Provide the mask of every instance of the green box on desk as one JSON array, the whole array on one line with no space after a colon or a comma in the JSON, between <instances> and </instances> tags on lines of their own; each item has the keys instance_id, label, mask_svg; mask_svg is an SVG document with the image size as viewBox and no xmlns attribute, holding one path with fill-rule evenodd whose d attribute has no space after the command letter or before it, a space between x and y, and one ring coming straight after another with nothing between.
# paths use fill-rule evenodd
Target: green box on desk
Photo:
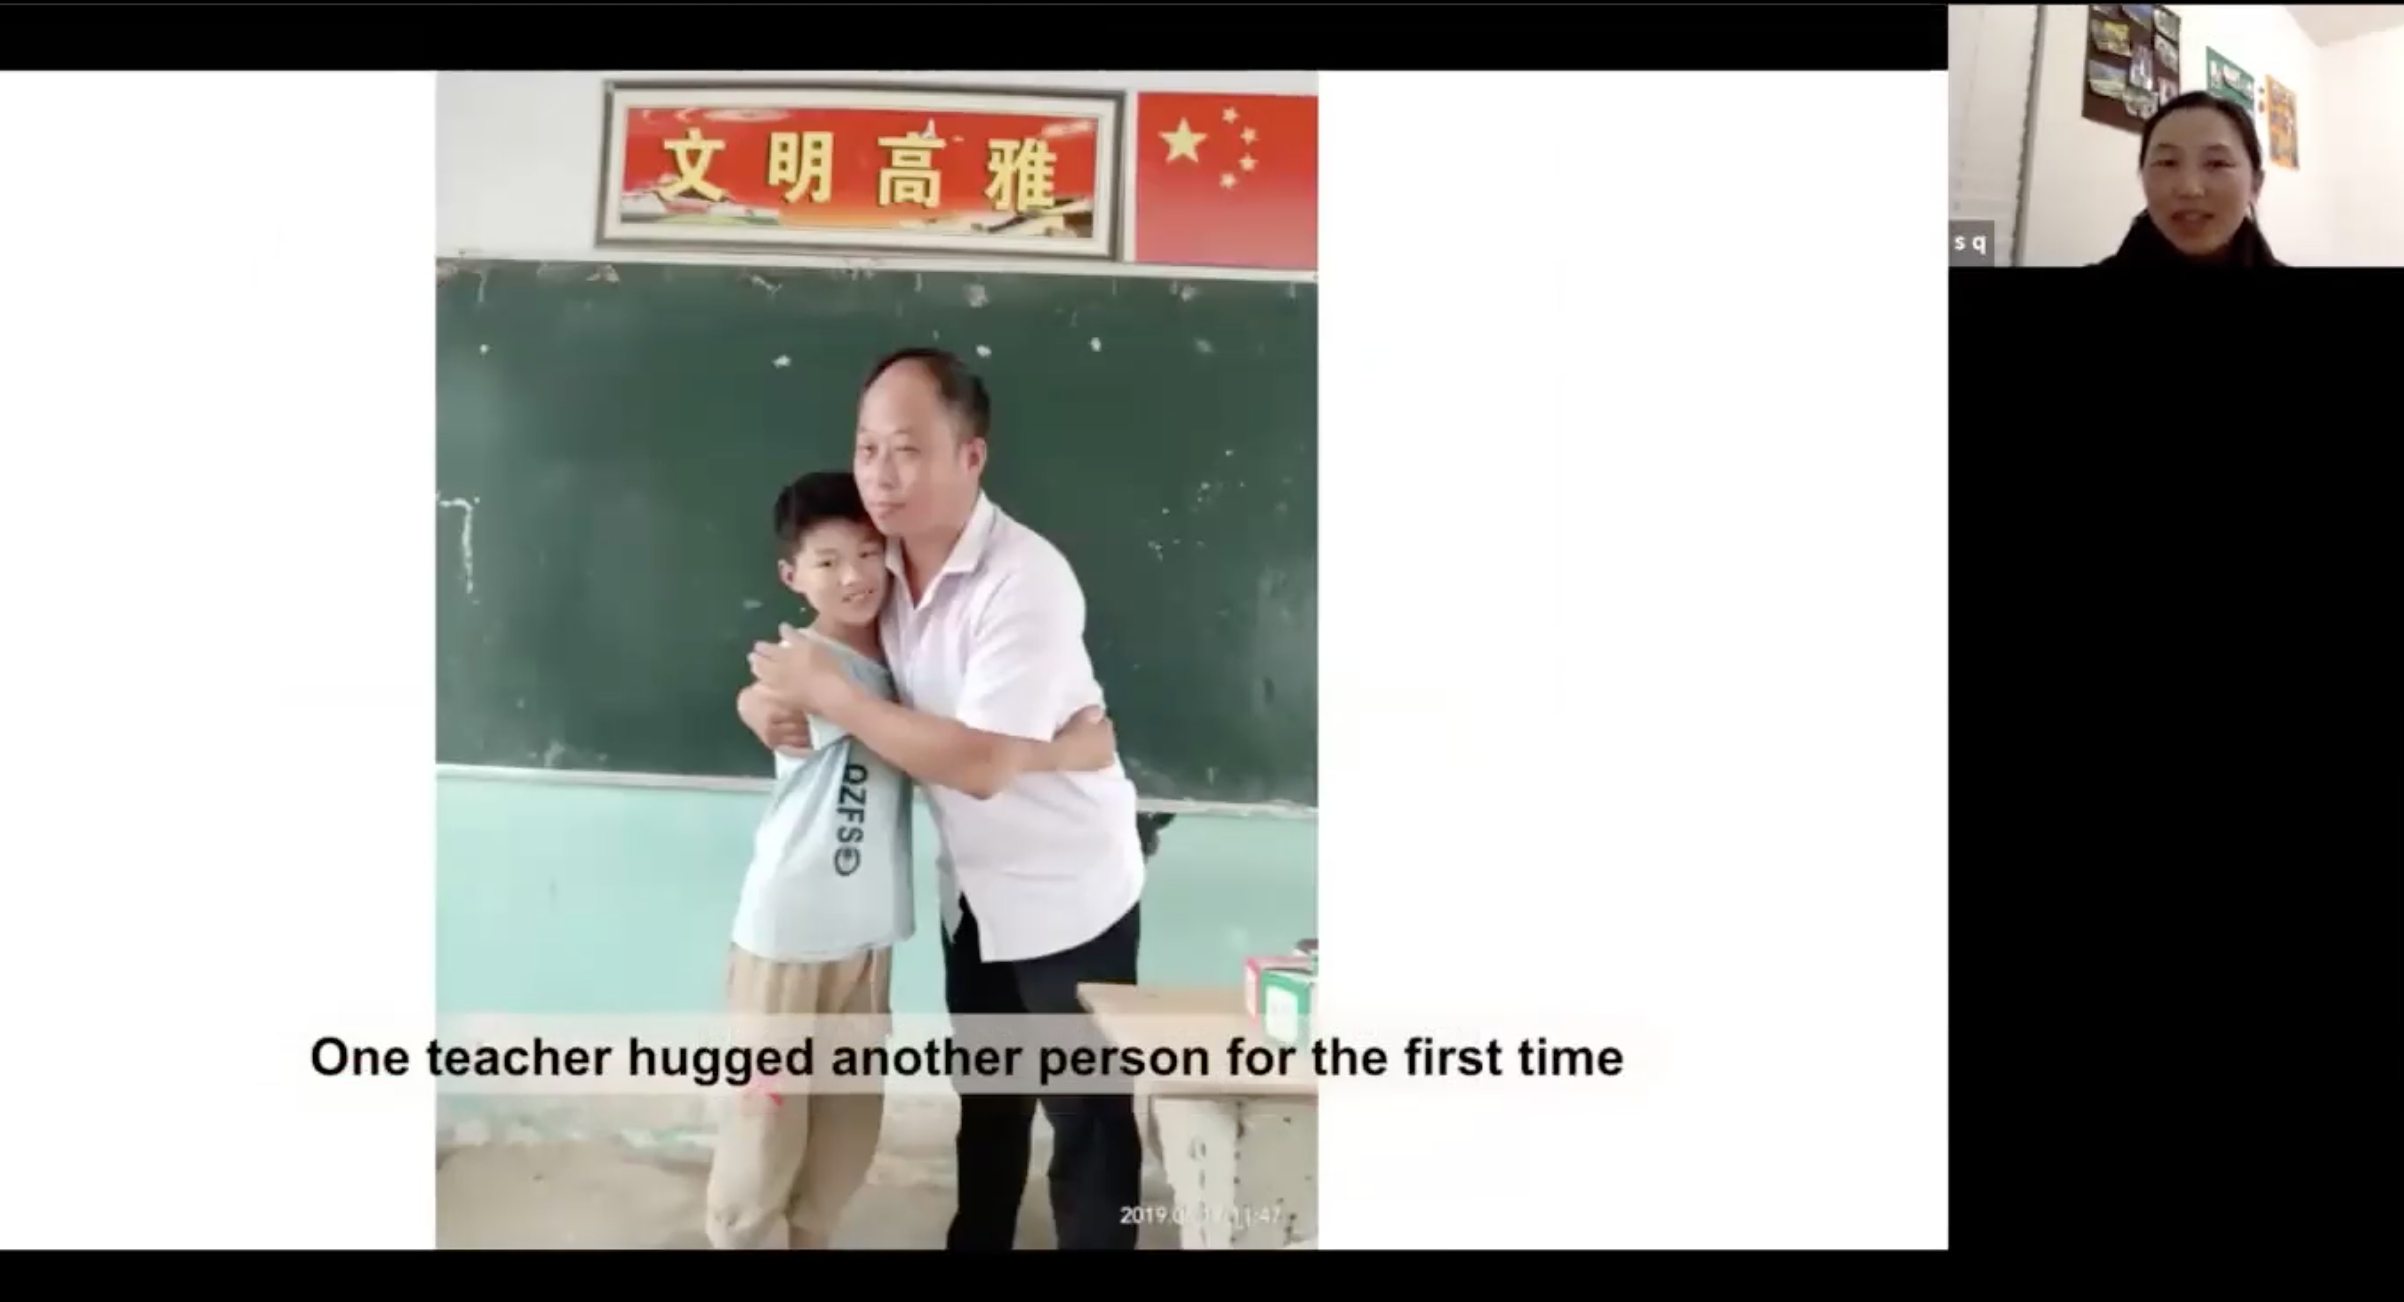
<instances>
[{"instance_id":1,"label":"green box on desk","mask_svg":"<svg viewBox=\"0 0 2404 1302\"><path fill-rule=\"evenodd\" d=\"M1312 1017L1315 1000L1316 973L1310 971L1271 969L1259 975L1260 1004L1258 1018L1263 1036L1274 1044L1307 1048L1312 1042Z\"/></svg>"}]
</instances>

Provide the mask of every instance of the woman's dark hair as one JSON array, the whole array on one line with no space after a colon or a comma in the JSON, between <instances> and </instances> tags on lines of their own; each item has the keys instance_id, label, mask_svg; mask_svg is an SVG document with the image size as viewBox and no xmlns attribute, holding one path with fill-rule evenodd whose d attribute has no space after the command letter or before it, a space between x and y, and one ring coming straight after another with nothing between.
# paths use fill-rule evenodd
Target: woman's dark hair
<instances>
[{"instance_id":1,"label":"woman's dark hair","mask_svg":"<svg viewBox=\"0 0 2404 1302\"><path fill-rule=\"evenodd\" d=\"M2140 136L2139 167L2142 172L2157 127L2173 113L2200 108L2220 113L2234 128L2256 177L2263 174L2264 154L2250 111L2205 89L2187 92L2165 101L2147 122ZM2118 252L2106 262L2119 264L2180 263L2188 261L2155 226L2149 213L2139 212ZM2227 263L2242 266L2282 266L2271 250L2250 207L2231 241Z\"/></svg>"},{"instance_id":2,"label":"woman's dark hair","mask_svg":"<svg viewBox=\"0 0 2404 1302\"><path fill-rule=\"evenodd\" d=\"M2223 115L2236 130L2254 173L2262 173L2264 166L2264 155L2250 111L2207 90L2197 90L2184 93L2162 104L2143 129L2140 142L2140 163L2142 167L2156 128L2172 113L2192 108L2208 108Z\"/></svg>"}]
</instances>

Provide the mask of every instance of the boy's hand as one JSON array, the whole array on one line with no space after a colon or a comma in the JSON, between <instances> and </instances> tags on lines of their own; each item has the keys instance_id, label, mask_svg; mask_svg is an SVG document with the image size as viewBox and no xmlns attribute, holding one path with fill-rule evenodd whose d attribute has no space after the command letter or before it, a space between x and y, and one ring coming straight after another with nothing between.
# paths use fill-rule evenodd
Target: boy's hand
<instances>
[{"instance_id":1,"label":"boy's hand","mask_svg":"<svg viewBox=\"0 0 2404 1302\"><path fill-rule=\"evenodd\" d=\"M806 711L781 700L765 688L756 684L739 695L738 714L744 724L770 749L799 754L808 752L812 744Z\"/></svg>"},{"instance_id":2,"label":"boy's hand","mask_svg":"<svg viewBox=\"0 0 2404 1302\"><path fill-rule=\"evenodd\" d=\"M1061 771L1088 772L1106 769L1116 759L1115 728L1100 706L1092 706L1079 711L1056 735L1053 742L1057 766Z\"/></svg>"},{"instance_id":3,"label":"boy's hand","mask_svg":"<svg viewBox=\"0 0 2404 1302\"><path fill-rule=\"evenodd\" d=\"M756 680L772 695L806 710L824 713L828 702L850 687L850 681L830 651L780 623L780 641L756 643L749 660Z\"/></svg>"}]
</instances>

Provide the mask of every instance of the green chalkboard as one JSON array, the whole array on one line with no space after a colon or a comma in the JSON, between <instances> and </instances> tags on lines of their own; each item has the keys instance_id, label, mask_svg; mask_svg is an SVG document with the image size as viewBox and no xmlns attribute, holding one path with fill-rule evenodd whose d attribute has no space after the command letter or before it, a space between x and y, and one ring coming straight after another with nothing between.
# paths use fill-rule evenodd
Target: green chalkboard
<instances>
[{"instance_id":1,"label":"green chalkboard","mask_svg":"<svg viewBox=\"0 0 2404 1302\"><path fill-rule=\"evenodd\" d=\"M731 712L748 646L798 610L776 581L768 512L777 487L798 472L847 466L855 402L865 368L890 348L931 342L952 349L981 369L996 404L987 489L1005 510L1051 539L1075 566L1088 598L1087 637L1132 776L1146 797L1316 804L1316 288L1305 284L1046 275L494 262L441 264L438 279L438 758L445 763L703 775L765 775L769 761Z\"/></svg>"}]
</instances>

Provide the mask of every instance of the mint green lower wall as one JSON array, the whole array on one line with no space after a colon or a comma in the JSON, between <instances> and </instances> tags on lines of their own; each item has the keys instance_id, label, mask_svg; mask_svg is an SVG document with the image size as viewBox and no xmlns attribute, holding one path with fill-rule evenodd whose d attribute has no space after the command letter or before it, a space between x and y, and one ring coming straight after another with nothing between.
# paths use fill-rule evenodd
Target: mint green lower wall
<instances>
[{"instance_id":1,"label":"mint green lower wall","mask_svg":"<svg viewBox=\"0 0 2404 1302\"><path fill-rule=\"evenodd\" d=\"M632 1015L716 1012L729 923L762 796L747 794L438 776L437 781L437 1014ZM1141 980L1151 984L1234 986L1246 955L1283 952L1316 929L1316 822L1306 818L1181 816L1163 832L1144 901ZM922 813L917 819L919 930L895 961L894 1006L903 1013L941 1013L943 1002L933 877L935 832Z\"/></svg>"}]
</instances>

